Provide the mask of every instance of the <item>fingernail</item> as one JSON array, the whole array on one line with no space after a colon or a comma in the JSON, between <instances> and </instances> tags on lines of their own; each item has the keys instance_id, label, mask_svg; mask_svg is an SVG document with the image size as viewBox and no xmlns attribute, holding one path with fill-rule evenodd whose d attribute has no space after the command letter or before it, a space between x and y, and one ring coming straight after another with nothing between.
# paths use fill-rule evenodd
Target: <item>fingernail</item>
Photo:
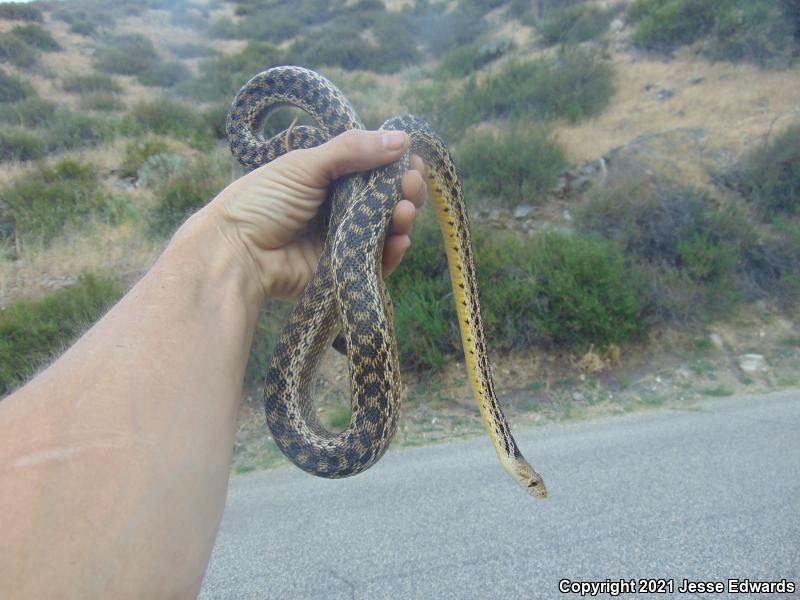
<instances>
[{"instance_id":1,"label":"fingernail","mask_svg":"<svg viewBox=\"0 0 800 600\"><path fill-rule=\"evenodd\" d=\"M406 139L406 133L402 131L386 131L381 134L381 137L384 149L389 150L396 150L401 148L405 145Z\"/></svg>"}]
</instances>

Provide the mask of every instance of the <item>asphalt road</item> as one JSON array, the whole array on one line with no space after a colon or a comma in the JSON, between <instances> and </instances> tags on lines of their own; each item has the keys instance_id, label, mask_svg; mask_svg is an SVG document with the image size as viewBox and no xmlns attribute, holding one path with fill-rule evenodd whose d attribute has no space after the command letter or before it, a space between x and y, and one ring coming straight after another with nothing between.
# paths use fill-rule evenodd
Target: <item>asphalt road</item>
<instances>
[{"instance_id":1,"label":"asphalt road","mask_svg":"<svg viewBox=\"0 0 800 600\"><path fill-rule=\"evenodd\" d=\"M678 594L683 580L726 582L731 578L759 581L793 581L800 596L800 390L759 397L715 400L688 410L669 410L519 431L517 437L520 447L545 478L551 497L543 502L527 496L500 468L487 438L388 453L374 468L354 478L337 481L318 479L292 468L235 478L231 483L225 515L200 598L384 599L580 598L580 594L559 594L560 580L593 581L662 578L673 581L675 594L624 594L620 597L677 597L700 598L789 597L788 593L759 596L728 593Z\"/></svg>"}]
</instances>

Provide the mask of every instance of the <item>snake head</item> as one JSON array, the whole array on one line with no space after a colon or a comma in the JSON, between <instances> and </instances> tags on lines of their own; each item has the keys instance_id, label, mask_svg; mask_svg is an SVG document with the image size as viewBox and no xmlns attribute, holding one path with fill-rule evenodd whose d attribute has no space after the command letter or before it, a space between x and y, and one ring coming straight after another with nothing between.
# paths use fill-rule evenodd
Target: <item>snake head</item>
<instances>
[{"instance_id":1,"label":"snake head","mask_svg":"<svg viewBox=\"0 0 800 600\"><path fill-rule=\"evenodd\" d=\"M547 498L548 494L543 478L538 474L524 458L520 457L514 462L514 477L518 482L531 496L544 499Z\"/></svg>"}]
</instances>

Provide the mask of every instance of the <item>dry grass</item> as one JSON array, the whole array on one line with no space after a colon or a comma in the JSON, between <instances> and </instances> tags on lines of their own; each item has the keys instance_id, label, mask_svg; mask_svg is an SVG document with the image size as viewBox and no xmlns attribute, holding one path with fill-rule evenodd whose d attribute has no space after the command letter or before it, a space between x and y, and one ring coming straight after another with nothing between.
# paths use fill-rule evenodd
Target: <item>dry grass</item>
<instances>
[{"instance_id":1,"label":"dry grass","mask_svg":"<svg viewBox=\"0 0 800 600\"><path fill-rule=\"evenodd\" d=\"M754 66L707 62L684 52L673 61L661 62L646 60L630 54L618 54L614 57L617 74L617 93L611 106L600 116L577 126L562 126L557 129L558 137L565 145L571 160L579 161L595 159L645 133L654 133L686 128L701 128L705 130L703 144L706 149L736 156L760 140L775 120L788 125L792 116L798 117L797 99L800 95L800 78L791 72L762 70ZM659 89L673 89L676 94L662 103L655 97ZM704 78L701 83L693 85L689 81L700 76Z\"/></svg>"},{"instance_id":2,"label":"dry grass","mask_svg":"<svg viewBox=\"0 0 800 600\"><path fill-rule=\"evenodd\" d=\"M134 280L150 266L161 249L161 244L144 238L133 224L112 227L102 223L97 223L80 231L68 232L53 241L46 247L26 247L20 260L12 261L0 260L0 306L4 306L21 297L37 296L72 282L83 272L91 272L97 274L108 274L130 281Z\"/></svg>"}]
</instances>

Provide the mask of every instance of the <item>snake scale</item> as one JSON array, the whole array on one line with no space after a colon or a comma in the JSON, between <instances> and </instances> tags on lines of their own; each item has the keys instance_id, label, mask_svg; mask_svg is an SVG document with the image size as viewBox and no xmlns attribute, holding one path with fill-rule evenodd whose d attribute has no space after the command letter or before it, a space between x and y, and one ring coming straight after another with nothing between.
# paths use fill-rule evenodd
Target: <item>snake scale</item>
<instances>
[{"instance_id":1,"label":"snake scale","mask_svg":"<svg viewBox=\"0 0 800 600\"><path fill-rule=\"evenodd\" d=\"M426 179L443 234L469 378L485 424L503 468L532 496L547 497L544 481L520 453L494 391L482 325L468 222L460 180L447 146L424 121L412 115L392 117L383 124L382 130L404 130L410 137L410 150L398 161L367 173L339 178L328 191L324 246L315 274L297 302L276 345L266 379L264 393L267 422L278 447L301 469L321 477L338 478L359 473L374 464L385 452L396 430L400 404L400 373L392 322L392 304L381 274L381 257L392 211L400 196L400 178L408 167L411 152L420 155L426 163ZM247 168L254 169L291 150L315 146L347 130L365 128L347 98L328 79L303 67L275 67L253 77L237 94L229 113L226 126L231 152ZM352 416L348 427L340 433L329 432L319 421L312 400L312 382L322 355L342 336L349 359ZM266 140L260 131L265 120L275 109L288 106L302 109L315 119L319 127L297 126Z\"/></svg>"}]
</instances>

